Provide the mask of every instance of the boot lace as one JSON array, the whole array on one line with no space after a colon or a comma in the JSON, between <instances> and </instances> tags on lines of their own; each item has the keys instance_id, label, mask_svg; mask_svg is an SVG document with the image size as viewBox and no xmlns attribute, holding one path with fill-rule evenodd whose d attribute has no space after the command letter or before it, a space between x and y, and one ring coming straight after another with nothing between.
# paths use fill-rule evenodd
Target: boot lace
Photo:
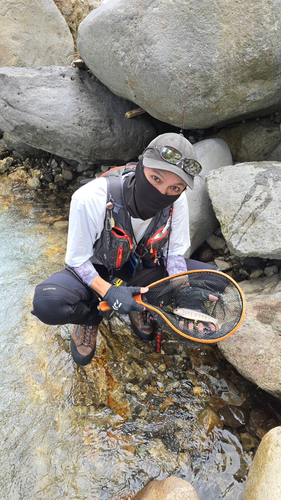
<instances>
[{"instance_id":1,"label":"boot lace","mask_svg":"<svg viewBox=\"0 0 281 500\"><path fill-rule=\"evenodd\" d=\"M94 326L82 325L80 327L80 332L79 339L81 343L81 344L92 347L92 349L95 345L98 326Z\"/></svg>"}]
</instances>

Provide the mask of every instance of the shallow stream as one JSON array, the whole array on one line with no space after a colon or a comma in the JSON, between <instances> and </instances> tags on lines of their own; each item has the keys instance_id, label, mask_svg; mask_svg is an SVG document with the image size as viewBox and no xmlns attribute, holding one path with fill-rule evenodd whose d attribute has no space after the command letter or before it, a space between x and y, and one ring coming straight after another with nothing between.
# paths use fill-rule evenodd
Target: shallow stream
<instances>
[{"instance_id":1,"label":"shallow stream","mask_svg":"<svg viewBox=\"0 0 281 500\"><path fill-rule=\"evenodd\" d=\"M58 213L27 199L15 200L7 188L3 185L0 200L1 307L0 312L0 372L1 388L0 411L1 418L0 437L0 498L14 500L28 499L45 500L115 500L128 499L152 479L163 479L172 474L192 482L201 500L242 499L244 485L258 439L253 435L252 451L243 449L240 433L250 430L243 421L234 428L227 427L217 415L219 409L228 405L244 406L245 414L257 410L257 401L253 394L255 387L246 381L222 358L216 347L198 348L184 347L168 338L164 341L162 354L156 355L152 342L146 345L134 338L126 319L116 319L102 326L96 357L88 368L76 368L69 353L70 325L62 327L49 327L42 324L30 314L35 284L60 268L63 261L66 237L66 224ZM272 415L265 413L262 421L268 423Z\"/></svg>"}]
</instances>

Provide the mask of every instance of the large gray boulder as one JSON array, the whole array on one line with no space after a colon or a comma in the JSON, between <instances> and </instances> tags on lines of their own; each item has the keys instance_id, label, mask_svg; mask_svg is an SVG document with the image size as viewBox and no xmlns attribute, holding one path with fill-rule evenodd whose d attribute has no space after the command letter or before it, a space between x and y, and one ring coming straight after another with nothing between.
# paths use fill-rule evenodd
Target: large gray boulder
<instances>
[{"instance_id":1,"label":"large gray boulder","mask_svg":"<svg viewBox=\"0 0 281 500\"><path fill-rule=\"evenodd\" d=\"M254 458L245 487L243 499L246 500L280 500L281 496L281 427L279 426L270 430L263 438L259 446Z\"/></svg>"},{"instance_id":2,"label":"large gray boulder","mask_svg":"<svg viewBox=\"0 0 281 500\"><path fill-rule=\"evenodd\" d=\"M281 3L276 0L237 0L233 2L202 0L198 2L188 2L164 0L159 4L150 0L112 0L90 13L78 27L78 48L85 62L94 74L117 95L135 102L153 116L163 121L181 127L184 105L186 101L184 128L205 128L250 116L259 115L280 108L281 92L280 82L281 72L280 58L281 44L280 32L281 26Z\"/></svg>"},{"instance_id":3,"label":"large gray boulder","mask_svg":"<svg viewBox=\"0 0 281 500\"><path fill-rule=\"evenodd\" d=\"M266 118L256 120L250 120L223 128L223 129L214 136L225 140L231 151L234 162L240 163L245 162L260 161L267 160L278 161L278 158L271 156L271 153L277 148L281 141L280 125Z\"/></svg>"},{"instance_id":4,"label":"large gray boulder","mask_svg":"<svg viewBox=\"0 0 281 500\"><path fill-rule=\"evenodd\" d=\"M207 187L216 216L219 222L225 239L230 250L238 256L248 256L275 259L281 259L281 227L280 223L281 211L281 163L265 161L238 164L213 171L207 176Z\"/></svg>"},{"instance_id":5,"label":"large gray boulder","mask_svg":"<svg viewBox=\"0 0 281 500\"><path fill-rule=\"evenodd\" d=\"M70 64L69 57L73 55L74 51L74 42L72 36L65 20L53 0L36 0L36 2L17 0L0 0L0 67L9 66L34 66L65 65Z\"/></svg>"},{"instance_id":6,"label":"large gray boulder","mask_svg":"<svg viewBox=\"0 0 281 500\"><path fill-rule=\"evenodd\" d=\"M49 152L67 159L91 164L100 160L130 160L140 154L144 148L156 135L154 129L143 115L132 119L127 119L125 113L132 108L132 103L115 96L94 77L88 73L71 67L60 67L54 66L42 68L6 68L0 69L0 129L21 142L38 149Z\"/></svg>"},{"instance_id":7,"label":"large gray boulder","mask_svg":"<svg viewBox=\"0 0 281 500\"><path fill-rule=\"evenodd\" d=\"M197 155L198 160L202 166L202 170L199 176L195 178L194 190L187 189L186 194L189 207L189 222L191 241L191 245L186 254L186 257L190 257L193 252L212 234L218 225L218 221L215 215L206 185L206 176L212 171L228 165L232 165L232 158L229 147L223 139L205 139L193 145Z\"/></svg>"},{"instance_id":8,"label":"large gray boulder","mask_svg":"<svg viewBox=\"0 0 281 500\"><path fill-rule=\"evenodd\" d=\"M251 381L264 390L278 398L281 398L281 285L281 277L277 275L274 276L248 280L240 283L246 299L246 313L244 321L237 331L233 335L218 343L218 346L226 358L237 370L243 377Z\"/></svg>"}]
</instances>

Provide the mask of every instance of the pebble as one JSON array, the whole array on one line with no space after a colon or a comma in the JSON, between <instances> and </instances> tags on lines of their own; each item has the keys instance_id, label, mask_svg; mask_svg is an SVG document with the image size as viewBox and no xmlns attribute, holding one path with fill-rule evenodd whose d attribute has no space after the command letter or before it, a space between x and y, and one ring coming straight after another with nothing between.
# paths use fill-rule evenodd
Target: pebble
<instances>
[{"instance_id":1,"label":"pebble","mask_svg":"<svg viewBox=\"0 0 281 500\"><path fill-rule=\"evenodd\" d=\"M73 172L72 174L71 170L67 169L63 169L62 171L62 175L63 179L68 180L66 181L71 181L73 178Z\"/></svg>"},{"instance_id":2,"label":"pebble","mask_svg":"<svg viewBox=\"0 0 281 500\"><path fill-rule=\"evenodd\" d=\"M243 447L244 450L248 452L249 451L258 446L259 442L256 438L252 436L248 433L241 433L240 435L241 443Z\"/></svg>"},{"instance_id":3,"label":"pebble","mask_svg":"<svg viewBox=\"0 0 281 500\"><path fill-rule=\"evenodd\" d=\"M218 258L214 260L216 265L217 265L222 272L232 269L233 266L232 263L224 261L224 260Z\"/></svg>"},{"instance_id":4,"label":"pebble","mask_svg":"<svg viewBox=\"0 0 281 500\"><path fill-rule=\"evenodd\" d=\"M212 249L216 250L220 249L224 249L225 245L225 240L212 234L211 236L207 238L207 242Z\"/></svg>"},{"instance_id":5,"label":"pebble","mask_svg":"<svg viewBox=\"0 0 281 500\"><path fill-rule=\"evenodd\" d=\"M262 270L258 269L257 269L253 271L252 271L250 275L250 279L256 279L260 277L264 274Z\"/></svg>"},{"instance_id":6,"label":"pebble","mask_svg":"<svg viewBox=\"0 0 281 500\"><path fill-rule=\"evenodd\" d=\"M29 188L30 189L39 189L41 186L41 184L38 178L36 177L32 177L27 180L27 185Z\"/></svg>"},{"instance_id":7,"label":"pebble","mask_svg":"<svg viewBox=\"0 0 281 500\"><path fill-rule=\"evenodd\" d=\"M246 424L246 423L248 419L248 414L246 410L233 405L229 405L219 409L218 413L221 418L226 426L234 428L238 428Z\"/></svg>"},{"instance_id":8,"label":"pebble","mask_svg":"<svg viewBox=\"0 0 281 500\"><path fill-rule=\"evenodd\" d=\"M275 275L273 274L278 274L278 268L275 264L274 266L271 266L265 267L264 272L264 274L268 277Z\"/></svg>"}]
</instances>

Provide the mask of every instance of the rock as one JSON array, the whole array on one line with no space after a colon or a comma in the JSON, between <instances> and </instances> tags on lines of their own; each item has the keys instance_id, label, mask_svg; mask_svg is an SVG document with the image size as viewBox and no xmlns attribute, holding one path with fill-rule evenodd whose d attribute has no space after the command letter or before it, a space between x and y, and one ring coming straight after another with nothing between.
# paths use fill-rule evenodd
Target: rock
<instances>
[{"instance_id":1,"label":"rock","mask_svg":"<svg viewBox=\"0 0 281 500\"><path fill-rule=\"evenodd\" d=\"M264 268L264 274L267 276L273 276L274 274L278 274L278 268L275 264L274 266L269 266Z\"/></svg>"},{"instance_id":2,"label":"rock","mask_svg":"<svg viewBox=\"0 0 281 500\"><path fill-rule=\"evenodd\" d=\"M218 225L207 190L205 179L209 172L227 165L232 165L232 160L229 148L223 140L219 139L205 139L193 145L197 155L198 160L202 166L202 171L199 176L195 178L194 190L187 189L186 193L189 207L191 246L186 253L186 257L190 257L193 252L212 234Z\"/></svg>"},{"instance_id":3,"label":"rock","mask_svg":"<svg viewBox=\"0 0 281 500\"><path fill-rule=\"evenodd\" d=\"M23 170L18 169L15 171L8 175L9 180L16 183L22 184L27 182L28 178L27 173Z\"/></svg>"},{"instance_id":4,"label":"rock","mask_svg":"<svg viewBox=\"0 0 281 500\"><path fill-rule=\"evenodd\" d=\"M154 480L137 493L133 500L200 500L195 490L191 484L184 480L170 475L167 479L158 481Z\"/></svg>"},{"instance_id":5,"label":"rock","mask_svg":"<svg viewBox=\"0 0 281 500\"><path fill-rule=\"evenodd\" d=\"M250 277L250 279L256 279L262 276L263 275L263 271L259 269L256 270L251 272Z\"/></svg>"},{"instance_id":6,"label":"rock","mask_svg":"<svg viewBox=\"0 0 281 500\"><path fill-rule=\"evenodd\" d=\"M202 262L208 262L212 260L213 258L213 253L211 249L212 248L204 248L200 253L198 257L198 260Z\"/></svg>"},{"instance_id":7,"label":"rock","mask_svg":"<svg viewBox=\"0 0 281 500\"><path fill-rule=\"evenodd\" d=\"M238 0L231 6L223 0L210 2L206 0L192 4L178 0L161 2L161 6L148 0L138 1L117 0L105 4L89 14L78 27L78 48L83 59L94 74L117 95L132 101L158 119L179 127L182 123L183 108L186 103L184 129L206 128L249 116L264 114L280 109L280 76L279 53L280 49L281 7L279 2L270 5L264 0Z\"/></svg>"},{"instance_id":8,"label":"rock","mask_svg":"<svg viewBox=\"0 0 281 500\"><path fill-rule=\"evenodd\" d=\"M32 177L27 180L27 184L28 188L32 190L39 189L41 185L40 180L36 177Z\"/></svg>"},{"instance_id":9,"label":"rock","mask_svg":"<svg viewBox=\"0 0 281 500\"><path fill-rule=\"evenodd\" d=\"M0 2L0 30L1 34L0 55L0 67L23 66L29 67L34 66L65 65L69 64L69 58L74 52L74 46L73 39L65 20L57 7L52 0L38 0L35 2L23 2L20 0L9 0L9 2Z\"/></svg>"},{"instance_id":10,"label":"rock","mask_svg":"<svg viewBox=\"0 0 281 500\"><path fill-rule=\"evenodd\" d=\"M241 441L243 448L245 451L249 451L256 447L259 443L259 441L248 433L241 433L240 436Z\"/></svg>"},{"instance_id":11,"label":"rock","mask_svg":"<svg viewBox=\"0 0 281 500\"><path fill-rule=\"evenodd\" d=\"M236 124L230 127L225 128L214 136L223 139L229 146L234 162L247 162L267 160L271 152L277 147L281 140L280 126L267 118L257 120L249 120L244 123Z\"/></svg>"},{"instance_id":12,"label":"rock","mask_svg":"<svg viewBox=\"0 0 281 500\"><path fill-rule=\"evenodd\" d=\"M217 267L223 272L230 270L234 266L232 266L231 262L227 262L221 259L217 258L218 259L214 259L214 261Z\"/></svg>"},{"instance_id":13,"label":"rock","mask_svg":"<svg viewBox=\"0 0 281 500\"><path fill-rule=\"evenodd\" d=\"M125 112L132 108L132 104L115 96L99 82L86 72L70 67L59 67L54 66L41 68L8 68L0 69L0 128L32 147L46 151L66 159L93 164L97 160L105 160L118 159L124 161L130 160L142 152L144 148L155 135L155 131L144 116L129 120L125 116Z\"/></svg>"},{"instance_id":14,"label":"rock","mask_svg":"<svg viewBox=\"0 0 281 500\"><path fill-rule=\"evenodd\" d=\"M281 160L281 142L280 142L273 152L269 154L267 158L265 158L269 161L276 161L280 162Z\"/></svg>"},{"instance_id":15,"label":"rock","mask_svg":"<svg viewBox=\"0 0 281 500\"><path fill-rule=\"evenodd\" d=\"M73 172L72 174L71 170L67 169L63 169L62 171L62 175L63 179L68 180L66 181L71 181L73 178Z\"/></svg>"},{"instance_id":16,"label":"rock","mask_svg":"<svg viewBox=\"0 0 281 500\"><path fill-rule=\"evenodd\" d=\"M0 173L4 173L9 170L14 161L15 160L11 157L8 157L0 161Z\"/></svg>"},{"instance_id":17,"label":"rock","mask_svg":"<svg viewBox=\"0 0 281 500\"><path fill-rule=\"evenodd\" d=\"M237 370L243 377L251 381L264 390L278 398L281 398L281 276L275 274L274 276L245 281L240 284L246 299L246 315L243 323L233 335L218 343L218 347L226 358Z\"/></svg>"},{"instance_id":18,"label":"rock","mask_svg":"<svg viewBox=\"0 0 281 500\"><path fill-rule=\"evenodd\" d=\"M255 455L254 460L249 473L244 492L243 500L280 500L281 484L281 476L280 472L281 468L281 427L279 426L268 432L263 438Z\"/></svg>"},{"instance_id":19,"label":"rock","mask_svg":"<svg viewBox=\"0 0 281 500\"><path fill-rule=\"evenodd\" d=\"M218 237L213 234L211 236L206 239L207 243L209 244L212 249L216 250L225 248L225 242L223 238Z\"/></svg>"},{"instance_id":20,"label":"rock","mask_svg":"<svg viewBox=\"0 0 281 500\"><path fill-rule=\"evenodd\" d=\"M3 137L6 145L7 149L13 152L13 155L22 159L25 157L34 158L40 158L47 155L46 153L40 149L34 148L21 141L19 137L15 134L6 132Z\"/></svg>"},{"instance_id":21,"label":"rock","mask_svg":"<svg viewBox=\"0 0 281 500\"><path fill-rule=\"evenodd\" d=\"M281 163L273 162L253 162L228 166L210 172L206 179L207 187L217 219L219 220L222 232L230 251L239 256L249 256L276 259L281 259L281 228L278 215L281 211ZM235 184L232 182L235 177Z\"/></svg>"},{"instance_id":22,"label":"rock","mask_svg":"<svg viewBox=\"0 0 281 500\"><path fill-rule=\"evenodd\" d=\"M223 424L222 420L214 410L208 407L203 410L202 411L199 415L196 424L197 428L202 431L202 429L204 430L203 434L207 434L207 435L215 429L213 428L222 428Z\"/></svg>"},{"instance_id":23,"label":"rock","mask_svg":"<svg viewBox=\"0 0 281 500\"><path fill-rule=\"evenodd\" d=\"M221 407L218 411L219 416L226 426L234 428L238 428L245 425L247 421L248 417L247 411L245 409L232 405Z\"/></svg>"}]
</instances>

